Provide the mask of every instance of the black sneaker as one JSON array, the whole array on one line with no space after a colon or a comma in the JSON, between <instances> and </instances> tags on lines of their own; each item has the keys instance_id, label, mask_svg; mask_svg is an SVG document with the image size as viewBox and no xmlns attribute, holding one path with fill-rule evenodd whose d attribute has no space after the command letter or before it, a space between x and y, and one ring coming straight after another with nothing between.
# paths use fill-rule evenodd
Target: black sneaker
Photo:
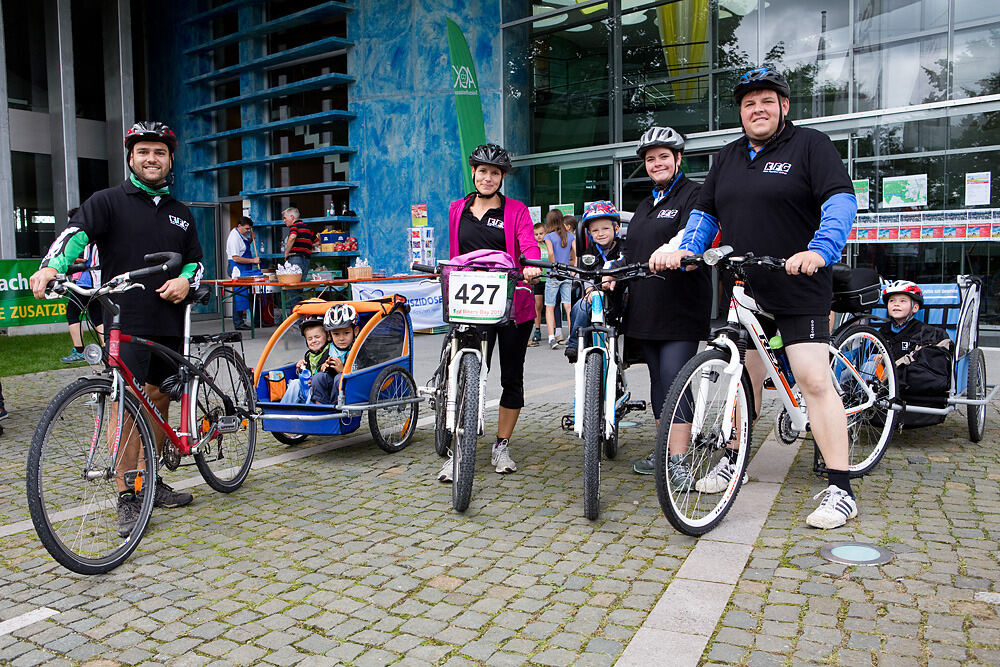
<instances>
[{"instance_id":1,"label":"black sneaker","mask_svg":"<svg viewBox=\"0 0 1000 667\"><path fill-rule=\"evenodd\" d=\"M190 504L193 500L193 495L183 491L179 492L175 491L158 477L156 485L156 490L154 498L154 507L169 508L177 508Z\"/></svg>"},{"instance_id":2,"label":"black sneaker","mask_svg":"<svg viewBox=\"0 0 1000 667\"><path fill-rule=\"evenodd\" d=\"M130 494L125 496L119 496L117 507L117 512L118 532L121 538L125 538L129 536L137 523L141 509L141 504L139 499L134 495Z\"/></svg>"},{"instance_id":3,"label":"black sneaker","mask_svg":"<svg viewBox=\"0 0 1000 667\"><path fill-rule=\"evenodd\" d=\"M646 458L634 461L633 464L633 470L638 474L647 475L651 475L655 473L654 454L652 451Z\"/></svg>"}]
</instances>

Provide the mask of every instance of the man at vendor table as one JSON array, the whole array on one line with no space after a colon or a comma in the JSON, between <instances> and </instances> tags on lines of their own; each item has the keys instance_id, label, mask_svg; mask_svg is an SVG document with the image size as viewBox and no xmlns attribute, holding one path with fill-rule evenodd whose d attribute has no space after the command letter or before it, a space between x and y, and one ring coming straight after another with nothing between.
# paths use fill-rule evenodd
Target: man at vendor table
<instances>
[{"instance_id":1,"label":"man at vendor table","mask_svg":"<svg viewBox=\"0 0 1000 667\"><path fill-rule=\"evenodd\" d=\"M226 254L228 258L228 273L231 278L242 278L262 275L259 265L260 259L255 251L255 236L252 230L252 221L249 217L243 216L238 224L229 234L226 245ZM252 308L250 288L235 288L233 299L233 325L236 330L250 330L245 318L245 313Z\"/></svg>"}]
</instances>

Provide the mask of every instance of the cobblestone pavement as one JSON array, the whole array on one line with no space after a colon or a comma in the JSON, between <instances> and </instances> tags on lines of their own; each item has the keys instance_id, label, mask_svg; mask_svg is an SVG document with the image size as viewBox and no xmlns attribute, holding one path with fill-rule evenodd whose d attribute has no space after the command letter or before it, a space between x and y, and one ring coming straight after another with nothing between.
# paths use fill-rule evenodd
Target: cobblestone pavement
<instances>
[{"instance_id":1,"label":"cobblestone pavement","mask_svg":"<svg viewBox=\"0 0 1000 667\"><path fill-rule=\"evenodd\" d=\"M58 614L0 636L0 664L111 664L610 665L619 657L696 543L672 530L659 510L652 479L635 477L628 462L647 453L654 434L651 414L630 415L639 425L623 430L620 458L602 467L602 514L596 523L583 520L580 440L556 427L571 398L566 386L529 397L512 451L521 471L501 478L488 468L488 444L482 439L472 504L464 516L450 510L450 489L434 480L441 461L433 452L431 428L423 425L410 448L392 456L380 452L361 429L354 444L253 471L243 489L226 497L196 485L194 504L179 510L156 510L150 529L132 558L109 575L85 577L69 573L47 556L32 529L0 538L0 623L45 606ZM975 599L978 591L1000 592L997 542L1000 537L997 412L993 406L985 440L975 447L966 439L964 414L953 414L943 426L902 433L875 474L856 484L862 512L849 531L812 532L803 522L821 485L811 473L811 447L804 443L701 662L726 664L1000 664L1000 606ZM0 528L26 519L23 466L30 434L48 398L79 369L3 379L12 415L0 440ZM881 544L899 554L892 564L878 568L833 566L816 557L821 544L853 539ZM258 439L258 462L290 450L265 433ZM192 466L166 475L168 483L198 475ZM774 422L766 421L754 434L758 444ZM337 440L311 439L298 449Z\"/></svg>"}]
</instances>

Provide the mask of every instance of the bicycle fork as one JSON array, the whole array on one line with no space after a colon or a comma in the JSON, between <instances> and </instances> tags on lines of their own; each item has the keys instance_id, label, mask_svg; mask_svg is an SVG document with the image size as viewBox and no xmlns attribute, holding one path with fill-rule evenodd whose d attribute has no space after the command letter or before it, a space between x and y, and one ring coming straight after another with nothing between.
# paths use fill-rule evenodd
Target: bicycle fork
<instances>
[{"instance_id":1,"label":"bicycle fork","mask_svg":"<svg viewBox=\"0 0 1000 667\"><path fill-rule=\"evenodd\" d=\"M459 348L457 339L451 342L452 348L452 358L448 368L448 387L446 403L446 429L452 433L456 433L457 393L457 382L462 360L465 355L474 355L480 362L477 429L480 436L484 433L485 392L487 377L483 363L485 356L486 341L481 341L479 350L468 347Z\"/></svg>"}]
</instances>

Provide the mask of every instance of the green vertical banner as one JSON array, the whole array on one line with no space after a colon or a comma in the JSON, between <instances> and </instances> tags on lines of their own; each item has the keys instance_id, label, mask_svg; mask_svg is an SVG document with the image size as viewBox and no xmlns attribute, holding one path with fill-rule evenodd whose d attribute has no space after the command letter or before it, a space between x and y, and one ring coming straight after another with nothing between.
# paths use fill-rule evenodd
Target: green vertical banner
<instances>
[{"instance_id":1,"label":"green vertical banner","mask_svg":"<svg viewBox=\"0 0 1000 667\"><path fill-rule=\"evenodd\" d=\"M460 28L450 19L446 19L448 42L452 73L452 81L455 100L461 150L461 160L464 190L467 193L474 190L471 172L468 166L468 157L477 146L486 143L481 101L475 66L468 44Z\"/></svg>"},{"instance_id":2,"label":"green vertical banner","mask_svg":"<svg viewBox=\"0 0 1000 667\"><path fill-rule=\"evenodd\" d=\"M29 277L38 269L39 259L31 260L0 260L0 327L10 327L35 324L66 322L66 300L36 300L32 294L29 284Z\"/></svg>"}]
</instances>

